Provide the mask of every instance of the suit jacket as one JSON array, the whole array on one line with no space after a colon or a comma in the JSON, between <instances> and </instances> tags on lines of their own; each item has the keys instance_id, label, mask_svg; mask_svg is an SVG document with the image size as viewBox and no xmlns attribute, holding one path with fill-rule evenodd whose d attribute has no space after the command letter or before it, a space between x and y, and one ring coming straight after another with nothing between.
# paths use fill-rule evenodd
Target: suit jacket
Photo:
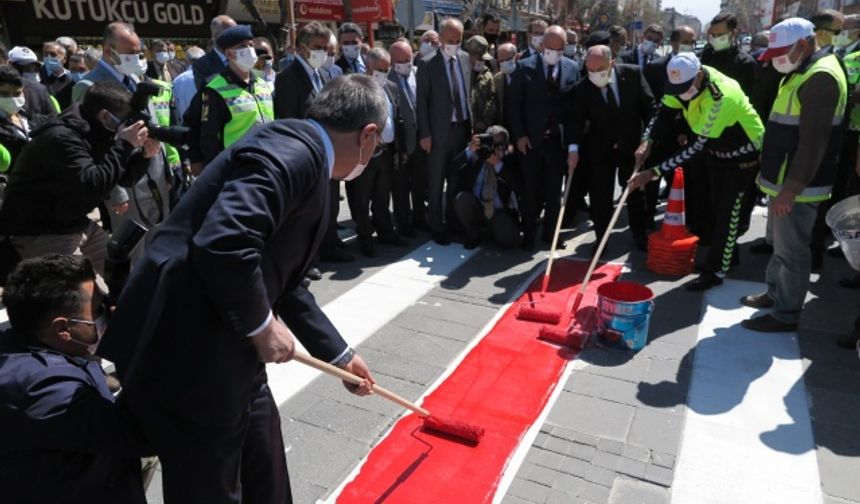
<instances>
[{"instance_id":1,"label":"suit jacket","mask_svg":"<svg viewBox=\"0 0 860 504\"><path fill-rule=\"evenodd\" d=\"M383 89L394 111L392 121L393 119L395 137L393 142L399 153L402 152L399 147L404 144L404 127L401 118L401 109L400 92L398 91L399 85L389 80L383 84Z\"/></svg>"},{"instance_id":2,"label":"suit jacket","mask_svg":"<svg viewBox=\"0 0 860 504\"><path fill-rule=\"evenodd\" d=\"M349 63L345 56L342 55L335 61L335 65L339 67L342 71L344 75L355 73ZM367 62L362 55L360 57L366 69L367 65Z\"/></svg>"},{"instance_id":3,"label":"suit jacket","mask_svg":"<svg viewBox=\"0 0 860 504\"><path fill-rule=\"evenodd\" d=\"M638 66L621 64L616 63L615 68L618 92L618 110L616 114L611 113L608 102L603 96L602 90L586 78L576 85L573 102L573 117L570 134L571 143L579 144L582 151L581 157L590 164L601 165L609 161L618 163L622 166L630 166L633 162L633 153L639 145L643 128L650 120L654 111L653 96ZM616 160L609 157L614 151L619 156ZM611 92L609 84L606 92Z\"/></svg>"},{"instance_id":4,"label":"suit jacket","mask_svg":"<svg viewBox=\"0 0 860 504\"><path fill-rule=\"evenodd\" d=\"M513 99L511 89L513 85L513 80L522 77L518 67L511 75L510 84L504 73L500 72L494 75L494 81L498 107L498 117L501 125L510 131L510 111L513 106Z\"/></svg>"},{"instance_id":5,"label":"suit jacket","mask_svg":"<svg viewBox=\"0 0 860 504\"><path fill-rule=\"evenodd\" d=\"M672 54L667 54L648 63L643 70L643 74L652 92L657 104L663 99L665 84L667 80L667 67L669 62L673 56Z\"/></svg>"},{"instance_id":6,"label":"suit jacket","mask_svg":"<svg viewBox=\"0 0 860 504\"><path fill-rule=\"evenodd\" d=\"M312 355L327 361L337 358L348 346L300 282L316 255L328 221L330 184L323 138L311 122L300 120L280 120L263 125L220 154L206 169L156 233L142 258L132 272L98 352L115 363L130 407L146 426L168 435L174 427L164 417L188 420L199 428L233 426L248 405L252 390L265 371L248 336L266 320L270 310L281 317Z\"/></svg>"},{"instance_id":7,"label":"suit jacket","mask_svg":"<svg viewBox=\"0 0 860 504\"><path fill-rule=\"evenodd\" d=\"M522 188L523 184L522 177L515 152L507 155L502 159L503 166L501 170L497 175L497 193L505 208L509 210L517 211L510 206L510 197L512 192L519 198L522 194ZM465 164L461 170L458 180L459 184L459 190L473 194L473 188L485 163L474 156L470 161Z\"/></svg>"},{"instance_id":8,"label":"suit jacket","mask_svg":"<svg viewBox=\"0 0 860 504\"><path fill-rule=\"evenodd\" d=\"M411 155L415 151L418 141L417 102L417 88L416 73L415 68L406 79L415 90L415 102L414 106L401 84L401 76L393 70L389 73L389 79L396 87L399 103L398 126L400 130L398 150L401 154Z\"/></svg>"},{"instance_id":9,"label":"suit jacket","mask_svg":"<svg viewBox=\"0 0 860 504\"><path fill-rule=\"evenodd\" d=\"M453 100L449 78L443 53L440 49L434 56L418 66L417 79L418 124L419 138L432 137L433 144L439 145L443 144L451 127L452 120ZM458 54L458 60L462 73L462 83L465 87L465 101L462 105L468 109L471 93L471 66L468 53L461 50Z\"/></svg>"},{"instance_id":10,"label":"suit jacket","mask_svg":"<svg viewBox=\"0 0 860 504\"><path fill-rule=\"evenodd\" d=\"M292 63L278 74L275 80L273 99L275 117L281 119L293 118L304 119L313 100L317 94L312 81L299 57L293 59ZM330 80L327 72L320 70L320 75L324 85Z\"/></svg>"},{"instance_id":11,"label":"suit jacket","mask_svg":"<svg viewBox=\"0 0 860 504\"><path fill-rule=\"evenodd\" d=\"M521 75L512 81L510 90L511 98L509 115L510 120L512 139L516 140L523 137L528 137L533 149L539 149L543 143L545 131L550 117L554 116L559 126L563 129L562 138L568 144L566 122L568 121L573 89L580 76L580 68L576 62L564 56L560 61L559 89L555 96L551 96L547 85L546 72L542 56L538 55L519 61Z\"/></svg>"},{"instance_id":12,"label":"suit jacket","mask_svg":"<svg viewBox=\"0 0 860 504\"><path fill-rule=\"evenodd\" d=\"M218 53L213 49L201 57L194 61L192 65L196 88L199 90L213 77L221 73L227 67Z\"/></svg>"}]
</instances>

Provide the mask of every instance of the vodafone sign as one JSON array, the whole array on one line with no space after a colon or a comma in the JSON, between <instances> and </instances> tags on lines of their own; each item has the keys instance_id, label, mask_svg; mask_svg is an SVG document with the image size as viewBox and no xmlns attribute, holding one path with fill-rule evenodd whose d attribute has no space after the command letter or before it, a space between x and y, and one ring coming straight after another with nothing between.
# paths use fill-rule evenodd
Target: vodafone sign
<instances>
[{"instance_id":1,"label":"vodafone sign","mask_svg":"<svg viewBox=\"0 0 860 504\"><path fill-rule=\"evenodd\" d=\"M297 0L295 4L297 18L304 20L344 21L344 9L342 1L338 0ZM370 22L389 21L393 19L392 12L391 0L352 0L352 16L354 22Z\"/></svg>"}]
</instances>

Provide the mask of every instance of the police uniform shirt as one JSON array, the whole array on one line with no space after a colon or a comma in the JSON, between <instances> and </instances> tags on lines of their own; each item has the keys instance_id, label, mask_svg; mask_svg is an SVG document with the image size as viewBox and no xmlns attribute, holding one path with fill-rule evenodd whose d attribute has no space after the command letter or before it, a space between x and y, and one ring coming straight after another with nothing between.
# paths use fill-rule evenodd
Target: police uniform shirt
<instances>
[{"instance_id":1,"label":"police uniform shirt","mask_svg":"<svg viewBox=\"0 0 860 504\"><path fill-rule=\"evenodd\" d=\"M204 87L201 91L201 128L199 142L199 154L205 162L209 162L217 156L224 149L223 128L233 118L228 106L218 92L208 87ZM253 94L257 80L252 71L248 84L241 79L230 69L228 68L221 73L228 83L236 85ZM197 161L196 157L192 151L192 161Z\"/></svg>"}]
</instances>

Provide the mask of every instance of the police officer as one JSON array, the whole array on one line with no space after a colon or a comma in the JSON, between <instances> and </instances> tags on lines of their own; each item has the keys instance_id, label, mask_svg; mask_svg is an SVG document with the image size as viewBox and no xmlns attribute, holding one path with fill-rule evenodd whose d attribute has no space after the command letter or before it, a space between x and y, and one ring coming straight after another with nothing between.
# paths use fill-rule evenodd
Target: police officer
<instances>
[{"instance_id":1,"label":"police officer","mask_svg":"<svg viewBox=\"0 0 860 504\"><path fill-rule=\"evenodd\" d=\"M192 171L198 172L222 151L244 136L254 126L274 121L274 114L271 89L263 80L256 77L252 71L258 59L253 46L253 35L249 26L239 25L224 30L215 42L228 58L228 67L208 83L195 98L189 114L199 111L199 121L193 116L188 122L192 128L189 144Z\"/></svg>"},{"instance_id":2,"label":"police officer","mask_svg":"<svg viewBox=\"0 0 860 504\"><path fill-rule=\"evenodd\" d=\"M668 80L665 87L661 110L648 127L642 143L635 154L638 163L648 158L652 142L663 140L672 130L671 123L679 109L694 135L682 150L650 170L645 170L631 179L631 191L640 188L666 171L687 165L688 161L701 154L705 155L704 164L711 177L712 198L711 207L716 224L702 274L686 288L690 290L701 291L722 284L722 276L736 260L736 242L738 235L741 207L745 193L757 174L759 152L764 131L762 122L738 83L711 67L701 65L695 54L687 52L676 55L667 66Z\"/></svg>"}]
</instances>

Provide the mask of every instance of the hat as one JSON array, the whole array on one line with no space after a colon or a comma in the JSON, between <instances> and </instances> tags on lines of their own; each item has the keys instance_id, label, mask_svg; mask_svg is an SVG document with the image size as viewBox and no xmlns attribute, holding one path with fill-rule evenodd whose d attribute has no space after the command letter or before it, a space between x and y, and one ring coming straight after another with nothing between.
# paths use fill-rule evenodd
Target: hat
<instances>
[{"instance_id":1,"label":"hat","mask_svg":"<svg viewBox=\"0 0 860 504\"><path fill-rule=\"evenodd\" d=\"M668 79L664 87L664 94L672 96L682 94L688 90L692 85L701 67L701 63L694 53L690 52L683 52L672 57L667 66L667 73Z\"/></svg>"},{"instance_id":2,"label":"hat","mask_svg":"<svg viewBox=\"0 0 860 504\"><path fill-rule=\"evenodd\" d=\"M605 31L597 31L591 33L587 36L585 40L584 45L586 49L598 45L609 45L610 41L610 36L609 32Z\"/></svg>"},{"instance_id":3,"label":"hat","mask_svg":"<svg viewBox=\"0 0 860 504\"><path fill-rule=\"evenodd\" d=\"M227 49L245 41L253 39L253 34L249 25L236 25L225 30L216 38L216 45L221 49Z\"/></svg>"},{"instance_id":4,"label":"hat","mask_svg":"<svg viewBox=\"0 0 860 504\"><path fill-rule=\"evenodd\" d=\"M469 38L464 45L464 49L471 55L480 58L485 61L492 61L492 56L488 53L489 43L483 36L476 35Z\"/></svg>"},{"instance_id":5,"label":"hat","mask_svg":"<svg viewBox=\"0 0 860 504\"><path fill-rule=\"evenodd\" d=\"M40 63L35 53L27 47L21 46L16 46L11 49L8 54L8 61L11 63L24 66L34 63Z\"/></svg>"},{"instance_id":6,"label":"hat","mask_svg":"<svg viewBox=\"0 0 860 504\"><path fill-rule=\"evenodd\" d=\"M768 48L757 58L761 61L766 61L771 59L788 53L795 43L802 39L814 36L815 30L813 23L805 19L799 18L790 18L773 26L770 30Z\"/></svg>"}]
</instances>

